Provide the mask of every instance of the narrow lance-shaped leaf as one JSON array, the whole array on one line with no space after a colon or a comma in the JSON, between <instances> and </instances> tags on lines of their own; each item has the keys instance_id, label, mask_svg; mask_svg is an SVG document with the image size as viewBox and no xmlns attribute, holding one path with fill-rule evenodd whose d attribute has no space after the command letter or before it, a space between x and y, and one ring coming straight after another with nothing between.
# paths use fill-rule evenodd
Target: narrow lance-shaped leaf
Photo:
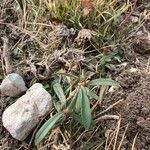
<instances>
[{"instance_id":1,"label":"narrow lance-shaped leaf","mask_svg":"<svg viewBox=\"0 0 150 150\"><path fill-rule=\"evenodd\" d=\"M87 93L85 88L82 88L82 105L81 112L82 122L85 128L88 129L90 128L92 119L91 113L90 104L87 94Z\"/></svg>"},{"instance_id":2,"label":"narrow lance-shaped leaf","mask_svg":"<svg viewBox=\"0 0 150 150\"><path fill-rule=\"evenodd\" d=\"M80 87L78 94L77 95L76 106L75 107L77 112L80 112L81 111L82 101L82 89Z\"/></svg>"},{"instance_id":3,"label":"narrow lance-shaped leaf","mask_svg":"<svg viewBox=\"0 0 150 150\"><path fill-rule=\"evenodd\" d=\"M76 104L78 92L78 89L77 89L75 94L72 99L68 107L69 112L72 112L73 111Z\"/></svg>"},{"instance_id":4,"label":"narrow lance-shaped leaf","mask_svg":"<svg viewBox=\"0 0 150 150\"><path fill-rule=\"evenodd\" d=\"M86 91L87 91L87 95L96 100L100 99L99 98L94 92L89 89L90 88L85 87Z\"/></svg>"},{"instance_id":5,"label":"narrow lance-shaped leaf","mask_svg":"<svg viewBox=\"0 0 150 150\"><path fill-rule=\"evenodd\" d=\"M60 101L56 101L58 102L54 101L53 103L55 108L57 111L58 112L62 111L61 110L61 105Z\"/></svg>"},{"instance_id":6,"label":"narrow lance-shaped leaf","mask_svg":"<svg viewBox=\"0 0 150 150\"><path fill-rule=\"evenodd\" d=\"M53 85L53 88L58 97L61 102L62 106L66 106L66 100L63 89L62 88L60 84L58 83L57 83Z\"/></svg>"},{"instance_id":7,"label":"narrow lance-shaped leaf","mask_svg":"<svg viewBox=\"0 0 150 150\"><path fill-rule=\"evenodd\" d=\"M41 142L50 130L52 130L55 124L58 123L61 118L65 116L64 115L63 113L58 113L54 115L54 116L44 123L44 124L38 131L35 136L35 145L39 144L39 142Z\"/></svg>"},{"instance_id":8,"label":"narrow lance-shaped leaf","mask_svg":"<svg viewBox=\"0 0 150 150\"><path fill-rule=\"evenodd\" d=\"M99 86L100 85L113 86L119 86L119 83L116 81L109 79L104 79L100 78L102 79L96 79L89 82L89 85Z\"/></svg>"}]
</instances>

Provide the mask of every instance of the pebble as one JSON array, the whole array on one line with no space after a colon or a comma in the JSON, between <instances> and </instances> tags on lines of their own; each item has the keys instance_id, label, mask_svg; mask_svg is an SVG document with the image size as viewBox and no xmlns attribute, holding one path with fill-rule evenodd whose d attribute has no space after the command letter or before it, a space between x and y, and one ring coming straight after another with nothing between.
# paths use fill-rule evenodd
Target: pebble
<instances>
[{"instance_id":1,"label":"pebble","mask_svg":"<svg viewBox=\"0 0 150 150\"><path fill-rule=\"evenodd\" d=\"M0 87L1 91L1 93L5 96L13 96L11 97L16 96L23 94L27 89L27 86L26 88L25 83L23 79L19 74L15 73L10 73L12 74L7 75L5 78L2 82Z\"/></svg>"}]
</instances>

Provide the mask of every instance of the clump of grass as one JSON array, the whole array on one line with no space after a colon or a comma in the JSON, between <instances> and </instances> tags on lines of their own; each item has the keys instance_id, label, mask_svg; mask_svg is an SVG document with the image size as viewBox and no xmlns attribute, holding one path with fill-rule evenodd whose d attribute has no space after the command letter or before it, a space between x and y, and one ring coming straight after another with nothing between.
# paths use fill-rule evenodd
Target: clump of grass
<instances>
[{"instance_id":1,"label":"clump of grass","mask_svg":"<svg viewBox=\"0 0 150 150\"><path fill-rule=\"evenodd\" d=\"M51 15L51 17L57 19L65 24L73 26L77 28L88 28L97 31L99 35L105 36L110 32L113 30L113 24L114 26L116 22L118 22L122 14L126 11L127 11L130 6L128 3L120 3L116 0L93 0L89 5L94 8L89 12L89 14L88 15L84 15L83 11L84 7L82 4L81 0L73 0L75 1L65 0L66 1L59 0L53 1L45 0L44 2L49 10L49 12Z\"/></svg>"},{"instance_id":2,"label":"clump of grass","mask_svg":"<svg viewBox=\"0 0 150 150\"><path fill-rule=\"evenodd\" d=\"M58 0L53 1L51 0L44 0L44 3L49 12L51 19L62 23L68 26L68 27L72 27L79 30L82 29L88 29L92 30L96 33L96 37L94 42L93 42L85 48L86 50L88 46L88 51L93 51L93 49L97 51L98 51L98 53L110 51L114 51L122 49L122 47L120 47L120 43L123 41L124 35L120 33L118 36L118 24L119 24L123 21L124 13L125 13L129 10L131 6L130 2L124 3L119 2L116 0L91 0L89 5L93 8L85 15L83 10L85 6L83 4L81 0L73 0L75 1L65 0L66 1Z\"/></svg>"}]
</instances>

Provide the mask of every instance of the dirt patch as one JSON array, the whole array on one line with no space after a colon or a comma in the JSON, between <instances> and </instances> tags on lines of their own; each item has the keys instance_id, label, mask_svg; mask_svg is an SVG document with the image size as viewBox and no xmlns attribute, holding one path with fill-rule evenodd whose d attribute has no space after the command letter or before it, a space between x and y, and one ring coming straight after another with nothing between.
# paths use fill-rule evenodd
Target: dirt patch
<instances>
[{"instance_id":1,"label":"dirt patch","mask_svg":"<svg viewBox=\"0 0 150 150\"><path fill-rule=\"evenodd\" d=\"M129 137L129 141L132 142L132 141L137 133L138 133L138 137L136 143L137 148L139 149L146 148L144 149L149 149L150 147L150 100L150 77L144 76L143 76L139 84L138 84L136 89L127 96L126 101L122 108L123 111L121 112L123 119L124 123L130 123L127 135Z\"/></svg>"},{"instance_id":2,"label":"dirt patch","mask_svg":"<svg viewBox=\"0 0 150 150\"><path fill-rule=\"evenodd\" d=\"M133 140L137 134L137 136L135 146L137 150L146 150L150 149L150 75L148 69L149 71L149 59L144 56L136 55L136 60L138 60L137 62L129 64L127 66L118 76L117 74L116 80L118 80L121 86L121 87L115 94L111 94L110 97L110 101L114 103L115 102L123 98L124 100L120 105L114 109L115 113L117 111L121 116L121 121L122 123L121 128L127 125L128 123L128 127L122 146L122 148L127 149L131 149L131 148L133 144ZM118 143L121 139L123 135L124 128L119 130ZM115 124L109 121L105 124L109 124L109 128L113 129ZM110 123L113 125L111 127Z\"/></svg>"}]
</instances>

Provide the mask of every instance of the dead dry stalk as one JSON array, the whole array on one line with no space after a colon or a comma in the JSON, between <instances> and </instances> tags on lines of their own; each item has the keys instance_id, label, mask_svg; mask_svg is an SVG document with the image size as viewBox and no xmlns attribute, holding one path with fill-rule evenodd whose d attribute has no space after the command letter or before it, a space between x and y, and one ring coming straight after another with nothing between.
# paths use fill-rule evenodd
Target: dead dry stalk
<instances>
[{"instance_id":1,"label":"dead dry stalk","mask_svg":"<svg viewBox=\"0 0 150 150\"><path fill-rule=\"evenodd\" d=\"M108 120L112 119L115 120L119 120L120 117L116 115L106 115L102 116L96 119L95 121L97 122L101 120Z\"/></svg>"},{"instance_id":2,"label":"dead dry stalk","mask_svg":"<svg viewBox=\"0 0 150 150\"><path fill-rule=\"evenodd\" d=\"M131 150L135 150L135 145L138 134L139 133L137 133L134 138Z\"/></svg>"},{"instance_id":3,"label":"dead dry stalk","mask_svg":"<svg viewBox=\"0 0 150 150\"><path fill-rule=\"evenodd\" d=\"M12 73L12 64L10 51L8 46L9 42L8 38L6 37L2 37L3 43L3 52L1 52L1 56L2 66L4 72L4 76L6 73L6 75L10 73Z\"/></svg>"},{"instance_id":4,"label":"dead dry stalk","mask_svg":"<svg viewBox=\"0 0 150 150\"><path fill-rule=\"evenodd\" d=\"M129 125L127 123L127 125L124 132L121 140L117 150L120 150L124 139L125 137L125 135Z\"/></svg>"},{"instance_id":5,"label":"dead dry stalk","mask_svg":"<svg viewBox=\"0 0 150 150\"><path fill-rule=\"evenodd\" d=\"M96 118L101 115L107 112L115 106L123 101L125 99L122 99L118 101L111 105L105 110L96 115L96 117L94 118Z\"/></svg>"}]
</instances>

